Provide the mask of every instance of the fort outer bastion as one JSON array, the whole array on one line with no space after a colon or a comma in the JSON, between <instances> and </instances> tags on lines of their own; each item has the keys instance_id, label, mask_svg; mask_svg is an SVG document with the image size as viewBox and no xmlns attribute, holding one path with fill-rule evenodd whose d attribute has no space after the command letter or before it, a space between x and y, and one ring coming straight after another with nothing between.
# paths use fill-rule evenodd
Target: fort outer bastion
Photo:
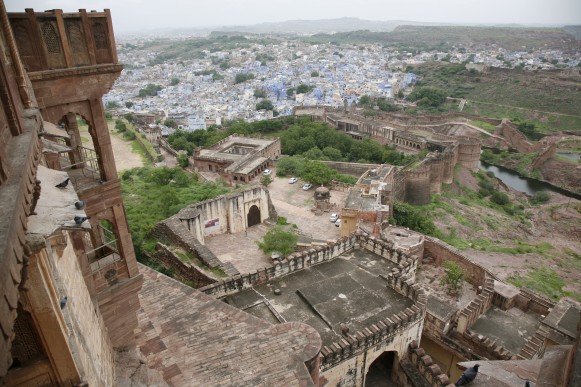
<instances>
[{"instance_id":1,"label":"fort outer bastion","mask_svg":"<svg viewBox=\"0 0 581 387\"><path fill-rule=\"evenodd\" d=\"M423 161L402 167L397 171L393 180L393 199L419 205L429 203L430 195L440 193L442 184L452 182L454 168L458 163L473 171L477 170L480 158L481 142L478 138L455 134L455 127L464 125L464 122L450 122L447 117L427 116L410 118L406 116L383 113L375 117L366 117L354 111L348 111L327 107L296 107L293 114L310 116L312 120L325 122L338 130L342 131L356 139L370 138L382 144L395 144L401 151L414 153L425 149L431 152Z\"/></svg>"}]
</instances>

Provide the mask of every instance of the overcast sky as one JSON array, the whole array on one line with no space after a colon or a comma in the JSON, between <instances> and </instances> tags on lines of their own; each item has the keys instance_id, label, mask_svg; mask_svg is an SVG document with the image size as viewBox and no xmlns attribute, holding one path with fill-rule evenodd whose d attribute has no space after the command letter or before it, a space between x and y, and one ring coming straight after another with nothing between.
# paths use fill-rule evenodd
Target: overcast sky
<instances>
[{"instance_id":1,"label":"overcast sky","mask_svg":"<svg viewBox=\"0 0 581 387\"><path fill-rule=\"evenodd\" d=\"M27 8L33 8L36 12L56 8L68 12L74 12L81 8L100 11L106 8L111 9L115 31L127 31L173 27L200 27L242 25L300 19L305 20L327 19L345 17L356 17L369 20L401 20L448 23L488 23L581 24L581 0L381 0L3 0L8 12L20 12Z\"/></svg>"}]
</instances>

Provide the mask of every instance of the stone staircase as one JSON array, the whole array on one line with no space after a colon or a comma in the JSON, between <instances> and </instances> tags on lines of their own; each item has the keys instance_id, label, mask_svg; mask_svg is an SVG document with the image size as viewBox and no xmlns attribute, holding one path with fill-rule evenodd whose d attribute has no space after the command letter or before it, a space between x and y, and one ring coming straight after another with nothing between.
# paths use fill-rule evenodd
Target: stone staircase
<instances>
[{"instance_id":1,"label":"stone staircase","mask_svg":"<svg viewBox=\"0 0 581 387\"><path fill-rule=\"evenodd\" d=\"M517 358L522 359L531 359L540 358L544 352L545 346L545 342L549 334L549 330L545 326L541 325L537 330L533 336L529 338L525 345L519 352L517 355Z\"/></svg>"}]
</instances>

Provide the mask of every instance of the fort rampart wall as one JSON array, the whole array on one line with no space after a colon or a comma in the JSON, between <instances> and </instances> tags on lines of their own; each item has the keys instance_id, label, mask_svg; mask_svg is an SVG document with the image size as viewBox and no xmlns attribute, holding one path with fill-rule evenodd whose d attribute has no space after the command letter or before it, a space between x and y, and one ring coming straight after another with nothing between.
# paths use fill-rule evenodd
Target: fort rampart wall
<instances>
[{"instance_id":1,"label":"fort rampart wall","mask_svg":"<svg viewBox=\"0 0 581 387\"><path fill-rule=\"evenodd\" d=\"M521 133L515 125L504 119L497 128L497 133L495 134L502 136L512 148L516 149L519 153L529 153L533 151L535 147L532 143L527 140L525 136Z\"/></svg>"},{"instance_id":2,"label":"fort rampart wall","mask_svg":"<svg viewBox=\"0 0 581 387\"><path fill-rule=\"evenodd\" d=\"M438 239L427 236L426 235L424 245L424 256L434 258L436 265L441 266L444 261L449 260L458 264L464 273L466 281L470 283L474 286L485 286L487 276L496 279L497 278L488 273L484 267L472 261L466 256L453 247Z\"/></svg>"}]
</instances>

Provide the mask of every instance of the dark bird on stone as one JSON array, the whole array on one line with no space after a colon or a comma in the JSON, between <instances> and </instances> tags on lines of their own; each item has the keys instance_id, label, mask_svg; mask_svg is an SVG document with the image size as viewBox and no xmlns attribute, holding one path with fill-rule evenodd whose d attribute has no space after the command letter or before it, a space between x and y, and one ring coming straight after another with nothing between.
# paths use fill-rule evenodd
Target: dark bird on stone
<instances>
[{"instance_id":1,"label":"dark bird on stone","mask_svg":"<svg viewBox=\"0 0 581 387\"><path fill-rule=\"evenodd\" d=\"M85 207L85 202L81 200L82 201L76 201L74 204L75 208L79 210Z\"/></svg>"},{"instance_id":2,"label":"dark bird on stone","mask_svg":"<svg viewBox=\"0 0 581 387\"><path fill-rule=\"evenodd\" d=\"M530 382L527 380L525 383L525 387L531 387Z\"/></svg>"},{"instance_id":3,"label":"dark bird on stone","mask_svg":"<svg viewBox=\"0 0 581 387\"><path fill-rule=\"evenodd\" d=\"M65 297L61 298L60 302L60 306L61 310L65 308L66 304L67 304L68 298L67 296L63 296Z\"/></svg>"},{"instance_id":4,"label":"dark bird on stone","mask_svg":"<svg viewBox=\"0 0 581 387\"><path fill-rule=\"evenodd\" d=\"M479 364L475 364L474 366L469 368L465 370L463 374L460 378L456 383L455 386L463 386L468 384L472 382L476 377L478 373Z\"/></svg>"},{"instance_id":5,"label":"dark bird on stone","mask_svg":"<svg viewBox=\"0 0 581 387\"><path fill-rule=\"evenodd\" d=\"M70 178L67 178L67 179L60 183L55 186L56 187L62 189L66 188L69 182Z\"/></svg>"},{"instance_id":6,"label":"dark bird on stone","mask_svg":"<svg viewBox=\"0 0 581 387\"><path fill-rule=\"evenodd\" d=\"M84 222L89 219L89 217L75 216L74 219L74 221L76 225L80 225Z\"/></svg>"}]
</instances>

